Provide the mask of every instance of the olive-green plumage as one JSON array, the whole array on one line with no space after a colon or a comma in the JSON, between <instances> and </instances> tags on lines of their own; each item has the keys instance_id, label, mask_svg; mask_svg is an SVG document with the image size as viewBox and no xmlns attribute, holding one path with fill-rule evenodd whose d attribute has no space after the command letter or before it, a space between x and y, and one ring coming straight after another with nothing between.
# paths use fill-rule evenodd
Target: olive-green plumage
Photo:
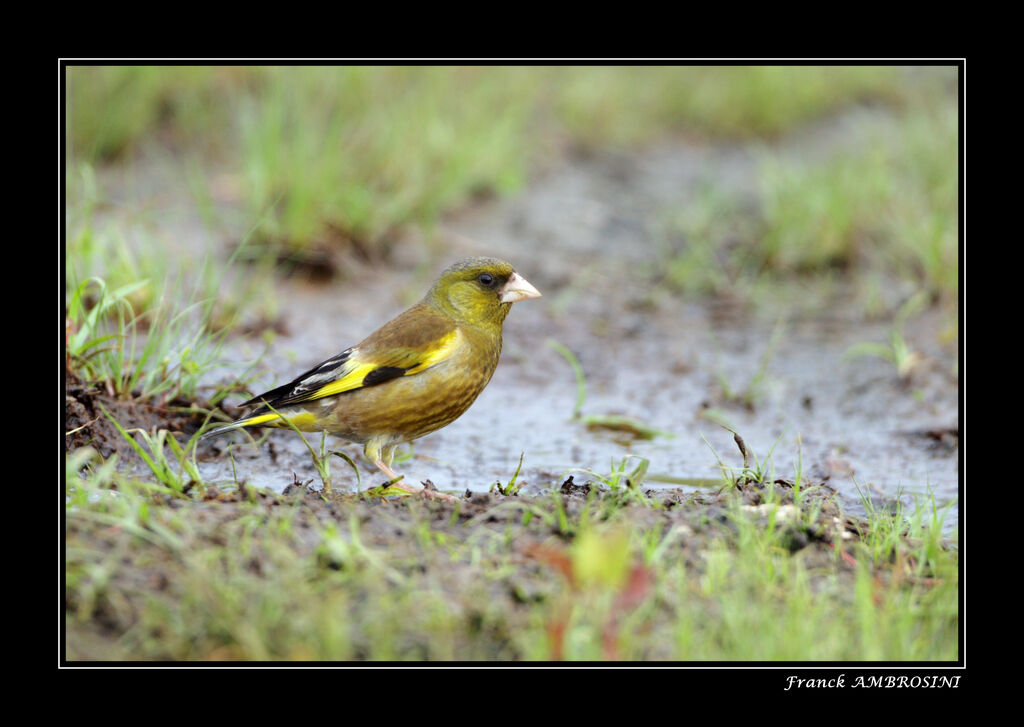
<instances>
[{"instance_id":1,"label":"olive-green plumage","mask_svg":"<svg viewBox=\"0 0 1024 727\"><path fill-rule=\"evenodd\" d=\"M231 424L208 432L204 437L244 427L287 426L282 416L301 431L326 431L362 445L367 458L393 479L390 463L396 446L423 436L451 423L466 411L489 382L498 363L502 344L502 325L514 301L541 295L506 262L492 258L467 258L456 263L443 272L424 299L351 348L313 368L287 384L250 399L242 405L258 407L252 414Z\"/></svg>"}]
</instances>

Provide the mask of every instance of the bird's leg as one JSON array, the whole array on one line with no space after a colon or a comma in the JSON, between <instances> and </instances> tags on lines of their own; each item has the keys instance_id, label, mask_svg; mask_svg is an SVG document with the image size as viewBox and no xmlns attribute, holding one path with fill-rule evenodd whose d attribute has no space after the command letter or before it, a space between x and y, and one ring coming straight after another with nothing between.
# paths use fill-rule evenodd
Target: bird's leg
<instances>
[{"instance_id":1,"label":"bird's leg","mask_svg":"<svg viewBox=\"0 0 1024 727\"><path fill-rule=\"evenodd\" d=\"M412 494L422 494L427 497L453 502L457 502L459 499L449 494L412 485L406 483L401 480L402 475L397 475L383 458L379 458L373 462L389 479L391 482L390 486L405 492Z\"/></svg>"},{"instance_id":2,"label":"bird's leg","mask_svg":"<svg viewBox=\"0 0 1024 727\"><path fill-rule=\"evenodd\" d=\"M382 458L375 460L374 463L384 474L388 476L389 480L394 480L402 476L396 474L391 468L387 462Z\"/></svg>"}]
</instances>

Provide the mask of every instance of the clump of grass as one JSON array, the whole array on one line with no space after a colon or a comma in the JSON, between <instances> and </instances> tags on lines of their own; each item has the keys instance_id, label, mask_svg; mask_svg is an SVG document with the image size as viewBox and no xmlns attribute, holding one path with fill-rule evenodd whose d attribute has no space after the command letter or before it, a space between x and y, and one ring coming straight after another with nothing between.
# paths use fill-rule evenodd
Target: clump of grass
<instances>
[{"instance_id":1,"label":"clump of grass","mask_svg":"<svg viewBox=\"0 0 1024 727\"><path fill-rule=\"evenodd\" d=\"M591 470L579 468L574 468L569 471L586 474L596 483L602 484L614 493L624 489L639 490L642 486L647 474L650 462L647 458L631 454L625 456L617 463L612 459L609 474L600 474ZM628 469L630 463L636 461L632 468Z\"/></svg>"},{"instance_id":2,"label":"clump of grass","mask_svg":"<svg viewBox=\"0 0 1024 727\"><path fill-rule=\"evenodd\" d=\"M847 349L843 356L844 360L852 358L865 356L878 358L888 362L894 366L900 381L907 382L914 370L922 360L921 354L911 348L905 337L905 328L909 319L920 312L926 304L924 292L920 291L915 295L910 297L900 308L895 315L886 344L874 342L862 342L854 345Z\"/></svg>"},{"instance_id":3,"label":"clump of grass","mask_svg":"<svg viewBox=\"0 0 1024 727\"><path fill-rule=\"evenodd\" d=\"M176 493L185 493L194 486L205 487L195 457L195 449L198 439L198 432L191 437L184 448L169 431L161 429L151 434L143 429L125 430L120 423L103 405L99 404L102 411L131 446L159 483ZM136 432L144 442L145 448L131 434ZM168 446L177 465L167 455Z\"/></svg>"},{"instance_id":4,"label":"clump of grass","mask_svg":"<svg viewBox=\"0 0 1024 727\"><path fill-rule=\"evenodd\" d=\"M68 303L66 325L66 368L84 381L104 386L111 396L153 399L195 398L203 373L216 366L224 334L210 335L202 324L195 321L198 306L194 305L184 310L172 311L166 304L137 316L128 297L146 282L144 280L111 291L102 280L93 278L82 282L73 292Z\"/></svg>"},{"instance_id":5,"label":"clump of grass","mask_svg":"<svg viewBox=\"0 0 1024 727\"><path fill-rule=\"evenodd\" d=\"M522 452L516 469L508 484L502 485L500 481L493 484L489 491L494 492L496 491L505 496L513 496L517 495L523 484L517 484L517 482L521 469L525 452Z\"/></svg>"},{"instance_id":6,"label":"clump of grass","mask_svg":"<svg viewBox=\"0 0 1024 727\"><path fill-rule=\"evenodd\" d=\"M881 233L880 213L896 190L884 153L878 148L859 153L843 153L824 163L804 164L789 162L767 155L763 158L759 172L761 213L763 228L757 248L760 265L769 269L803 273L851 265L856 259L858 251Z\"/></svg>"},{"instance_id":7,"label":"clump of grass","mask_svg":"<svg viewBox=\"0 0 1024 727\"><path fill-rule=\"evenodd\" d=\"M407 223L430 227L442 212L482 192L506 193L522 186L531 156L527 135L528 101L517 93L509 69L360 67L336 69L312 68L269 68L258 98L247 99L240 105L242 160L250 209L274 208L274 215L261 234L299 248L318 242L341 240L371 251L380 247L389 233Z\"/></svg>"},{"instance_id":8,"label":"clump of grass","mask_svg":"<svg viewBox=\"0 0 1024 727\"><path fill-rule=\"evenodd\" d=\"M769 268L800 271L858 264L903 275L933 295L955 300L958 284L957 228L958 224L958 119L952 99L933 108L912 110L901 116L894 128L868 125L863 149L846 152L820 162L794 163L766 157L762 168L763 262Z\"/></svg>"},{"instance_id":9,"label":"clump of grass","mask_svg":"<svg viewBox=\"0 0 1024 727\"><path fill-rule=\"evenodd\" d=\"M249 307L265 310L274 297L266 294L270 270L249 268L244 276L233 276L232 265L251 237L247 235L225 266L215 266L207 257L197 262L187 255L172 256L166 247L153 242L155 232L131 216L112 215L99 224L97 210L107 205L98 189L92 167L83 164L74 175L75 200L69 207L65 281L66 321L66 371L87 383L97 383L114 397L148 399L197 398L200 384L219 363L225 336ZM228 391L218 389L211 398L215 405Z\"/></svg>"},{"instance_id":10,"label":"clump of grass","mask_svg":"<svg viewBox=\"0 0 1024 727\"><path fill-rule=\"evenodd\" d=\"M179 307L200 300L208 310L209 329L217 331L234 325L238 320L255 315L270 321L276 314L276 299L268 282L273 272L273 259L250 255L249 249L256 232L265 222L265 218L257 218L223 265L212 264L208 255L198 256L183 253L177 244L171 245L158 225L151 221L145 210L121 208L106 197L92 164L82 162L69 170L66 188L67 221L65 267L65 295L69 298L84 281L97 278L113 289L135 286L126 298L135 313L140 315L165 303L168 297L174 296L173 305ZM250 263L240 275L233 267L241 258ZM181 280L190 280L191 290L186 290Z\"/></svg>"},{"instance_id":11,"label":"clump of grass","mask_svg":"<svg viewBox=\"0 0 1024 727\"><path fill-rule=\"evenodd\" d=\"M662 238L663 274L667 283L678 291L694 296L713 294L742 293L759 267L756 251L750 243L759 233L755 202L713 183L706 182L700 185L693 200L679 207L668 222Z\"/></svg>"},{"instance_id":12,"label":"clump of grass","mask_svg":"<svg viewBox=\"0 0 1024 727\"><path fill-rule=\"evenodd\" d=\"M894 247L893 255L907 277L917 281L931 296L951 302L956 302L959 286L959 119L956 107L951 104L937 108L930 113L920 112L908 115L891 152L899 193L885 211L885 228Z\"/></svg>"},{"instance_id":13,"label":"clump of grass","mask_svg":"<svg viewBox=\"0 0 1024 727\"><path fill-rule=\"evenodd\" d=\"M715 458L726 482L733 488L738 488L750 484L762 485L771 484L774 480L774 466L772 462L772 455L781 438L781 434L763 460L759 459L755 453L747 447L744 439L734 430L723 425L725 429L731 433L743 459L742 468L727 466L708 441L704 439Z\"/></svg>"},{"instance_id":14,"label":"clump of grass","mask_svg":"<svg viewBox=\"0 0 1024 727\"><path fill-rule=\"evenodd\" d=\"M926 492L912 495L913 507L908 507L907 501L908 495L902 488L882 506L869 496L859 484L855 483L861 504L873 526L870 531L864 530L862 541L874 564L889 562L900 557L905 545L910 547L910 552L901 555L912 557L911 566L916 577L937 577L936 569L944 568L942 553L951 546L943 537L944 525L949 513L956 504L954 499L939 507L930 488Z\"/></svg>"},{"instance_id":15,"label":"clump of grass","mask_svg":"<svg viewBox=\"0 0 1024 727\"><path fill-rule=\"evenodd\" d=\"M866 117L855 122L850 137L859 140L854 147L807 159L765 150L760 154L756 169L757 188L754 196L709 185L670 220L665 237L666 280L681 292L749 296L781 280L825 279L838 271L853 281L866 281L865 288L881 274L925 291L934 299L954 303L958 290L958 119L953 96L934 98L927 107L912 106L894 120Z\"/></svg>"}]
</instances>

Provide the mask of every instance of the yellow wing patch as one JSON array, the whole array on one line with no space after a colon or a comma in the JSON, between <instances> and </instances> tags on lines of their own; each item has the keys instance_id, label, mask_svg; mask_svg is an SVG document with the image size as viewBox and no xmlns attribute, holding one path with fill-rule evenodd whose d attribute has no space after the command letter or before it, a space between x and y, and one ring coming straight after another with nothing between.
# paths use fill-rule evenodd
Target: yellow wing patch
<instances>
[{"instance_id":1,"label":"yellow wing patch","mask_svg":"<svg viewBox=\"0 0 1024 727\"><path fill-rule=\"evenodd\" d=\"M350 361L352 368L339 378L310 393L304 400L312 400L332 396L363 387L366 376L378 368L396 366L397 361L387 362L382 361L366 362L358 361ZM422 356L417 356L418 361L404 370L403 376L415 375L445 360L455 349L461 341L461 332L456 328L439 341L439 345Z\"/></svg>"},{"instance_id":2,"label":"yellow wing patch","mask_svg":"<svg viewBox=\"0 0 1024 727\"><path fill-rule=\"evenodd\" d=\"M419 373L441 362L450 356L460 343L462 339L462 335L459 329L456 328L439 341L439 345L436 349L432 349L418 364L410 368L406 371L405 375L410 375Z\"/></svg>"}]
</instances>

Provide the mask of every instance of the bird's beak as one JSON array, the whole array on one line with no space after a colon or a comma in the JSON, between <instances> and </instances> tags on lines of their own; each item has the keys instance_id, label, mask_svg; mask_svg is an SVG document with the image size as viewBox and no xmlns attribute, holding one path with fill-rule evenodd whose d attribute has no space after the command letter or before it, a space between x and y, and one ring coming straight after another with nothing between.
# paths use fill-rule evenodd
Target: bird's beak
<instances>
[{"instance_id":1,"label":"bird's beak","mask_svg":"<svg viewBox=\"0 0 1024 727\"><path fill-rule=\"evenodd\" d=\"M524 278L517 273L513 273L506 283L499 290L499 301L503 303L511 303L531 298L540 297L541 293L531 284Z\"/></svg>"}]
</instances>

